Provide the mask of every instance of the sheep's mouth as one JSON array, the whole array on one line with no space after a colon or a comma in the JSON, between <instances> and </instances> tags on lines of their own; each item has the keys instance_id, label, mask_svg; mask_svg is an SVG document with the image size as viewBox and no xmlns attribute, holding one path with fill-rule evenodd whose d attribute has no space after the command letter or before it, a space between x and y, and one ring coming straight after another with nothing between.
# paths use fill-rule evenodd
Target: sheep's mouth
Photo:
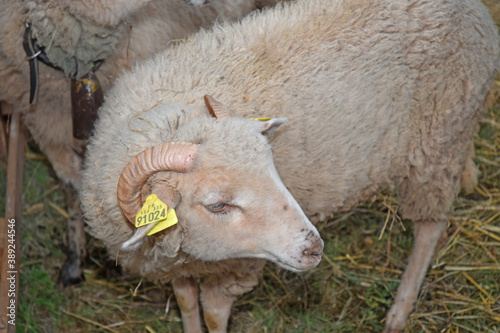
<instances>
[{"instance_id":1,"label":"sheep's mouth","mask_svg":"<svg viewBox=\"0 0 500 333\"><path fill-rule=\"evenodd\" d=\"M281 267L289 271L296 272L296 273L303 272L304 272L311 269L315 267L319 264L320 260L316 260L318 261L313 265L309 265L305 267L301 265L301 266L292 265L292 264L283 261L278 258L274 257L273 262L274 262Z\"/></svg>"},{"instance_id":2,"label":"sheep's mouth","mask_svg":"<svg viewBox=\"0 0 500 333\"><path fill-rule=\"evenodd\" d=\"M277 261L273 261L277 264L282 268L286 269L286 270L298 273L300 272L304 272L310 269L311 268L300 268L283 262L279 260L275 260Z\"/></svg>"},{"instance_id":3,"label":"sheep's mouth","mask_svg":"<svg viewBox=\"0 0 500 333\"><path fill-rule=\"evenodd\" d=\"M313 268L317 266L321 260L322 254L321 252L317 257L317 261L310 263L305 263L300 260L284 260L277 255L269 251L264 251L264 253L251 257L264 259L275 263L282 268L292 272L300 273L298 272L304 272Z\"/></svg>"}]
</instances>

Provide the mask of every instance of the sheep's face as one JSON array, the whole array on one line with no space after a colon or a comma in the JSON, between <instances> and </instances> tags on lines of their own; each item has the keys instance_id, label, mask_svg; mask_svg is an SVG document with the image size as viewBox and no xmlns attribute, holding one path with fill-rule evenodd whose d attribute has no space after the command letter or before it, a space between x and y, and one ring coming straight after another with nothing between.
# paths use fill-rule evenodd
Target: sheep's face
<instances>
[{"instance_id":1,"label":"sheep's face","mask_svg":"<svg viewBox=\"0 0 500 333\"><path fill-rule=\"evenodd\" d=\"M318 233L280 179L273 162L271 148L265 136L287 119L274 119L264 122L225 116L228 111L208 98L209 109L218 119L202 116L192 118L177 129L175 143L170 142L149 148L133 158L122 172L118 186L118 199L125 215L130 221L134 220L140 205L150 193L154 193L171 208L175 208L179 221L176 226L161 232L163 237L151 237L151 242L161 242L161 248L165 256L174 257L179 249L197 259L205 261L215 261L238 258L262 258L275 262L287 269L297 271L309 269L317 265L321 258L323 243ZM138 228L133 237L123 243L122 250L132 250L141 245L148 231L154 224Z\"/></svg>"},{"instance_id":2,"label":"sheep's face","mask_svg":"<svg viewBox=\"0 0 500 333\"><path fill-rule=\"evenodd\" d=\"M192 170L186 173L171 173L169 183L180 193L181 199L176 210L185 233L180 247L183 251L198 259L209 261L237 258L263 258L277 263L288 270L299 271L312 268L319 263L323 247L323 243L318 233L280 179L274 165L270 146L262 133L270 131L282 123L283 119L271 120L266 123L235 118L213 121L197 153Z\"/></svg>"}]
</instances>

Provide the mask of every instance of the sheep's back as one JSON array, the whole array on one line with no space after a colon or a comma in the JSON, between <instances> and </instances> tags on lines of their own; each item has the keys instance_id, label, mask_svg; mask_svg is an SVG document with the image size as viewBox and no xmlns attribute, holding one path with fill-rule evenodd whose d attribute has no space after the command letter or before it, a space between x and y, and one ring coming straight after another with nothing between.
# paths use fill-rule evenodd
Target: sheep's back
<instances>
[{"instance_id":1,"label":"sheep's back","mask_svg":"<svg viewBox=\"0 0 500 333\"><path fill-rule=\"evenodd\" d=\"M498 67L498 38L496 28L483 5L478 2L456 1L455 3L423 2L409 6L374 3L361 7L340 28L332 29L333 34L325 34L325 39L332 36L333 40L319 40L315 48L290 47L276 58L296 64L282 86L267 94L265 90L258 94L263 100L271 100L282 91L281 103L276 105L278 115L290 117L290 123L272 142L277 167L283 180L308 215L318 214L322 217L338 210L346 210L364 200L382 188L391 188L399 192L405 216L418 219L431 216L438 217L448 211L458 187L456 175L460 175L466 158L464 154L476 130L484 99ZM303 37L315 41L316 37L312 29L310 34Z\"/></svg>"},{"instance_id":2,"label":"sheep's back","mask_svg":"<svg viewBox=\"0 0 500 333\"><path fill-rule=\"evenodd\" d=\"M302 206L308 215L346 210L383 188L403 189L403 201L411 202L406 206L438 205L422 214L438 216L448 209L457 187L456 175L460 173L466 158L463 153L467 148L476 128L483 101L498 66L498 33L486 9L479 1L416 1L412 3L375 1L300 1L244 19L240 25L217 27L214 31L193 36L189 42L158 57L153 65L160 73L155 76L160 86L176 92L163 91L166 99L196 105L206 93L219 97L235 115L247 117L263 116L288 117L290 121L271 139L277 168L284 182ZM414 201L435 190L443 193L435 204ZM419 218L410 208L406 207L407 216Z\"/></svg>"}]
</instances>

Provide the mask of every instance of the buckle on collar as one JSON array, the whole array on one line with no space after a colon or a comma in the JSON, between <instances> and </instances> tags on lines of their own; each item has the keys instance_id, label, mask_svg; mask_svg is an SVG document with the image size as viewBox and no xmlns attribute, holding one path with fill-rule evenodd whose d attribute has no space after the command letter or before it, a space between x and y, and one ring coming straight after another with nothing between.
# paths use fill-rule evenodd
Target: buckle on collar
<instances>
[{"instance_id":1,"label":"buckle on collar","mask_svg":"<svg viewBox=\"0 0 500 333\"><path fill-rule=\"evenodd\" d=\"M30 68L30 104L32 104L36 97L38 92L39 74L39 69L38 60L39 60L46 65L55 69L62 70L50 61L44 51L44 47L40 47L37 42L37 38L33 38L32 32L32 28L30 23L26 23L26 27L25 32L23 38L23 47L26 53Z\"/></svg>"}]
</instances>

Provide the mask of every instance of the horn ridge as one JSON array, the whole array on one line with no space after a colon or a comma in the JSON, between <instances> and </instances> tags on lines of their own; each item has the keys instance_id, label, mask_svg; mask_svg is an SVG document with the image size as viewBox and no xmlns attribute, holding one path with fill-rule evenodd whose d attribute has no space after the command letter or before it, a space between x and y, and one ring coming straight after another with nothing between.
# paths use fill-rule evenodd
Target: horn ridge
<instances>
[{"instance_id":1,"label":"horn ridge","mask_svg":"<svg viewBox=\"0 0 500 333\"><path fill-rule=\"evenodd\" d=\"M164 171L171 171L183 173L189 171L198 148L196 144L181 142L171 142L155 146L141 152L132 158L122 171L117 187L117 194L118 202L127 219L133 224L135 223L135 216L142 206L141 193L142 188L149 178L157 172Z\"/></svg>"},{"instance_id":2,"label":"horn ridge","mask_svg":"<svg viewBox=\"0 0 500 333\"><path fill-rule=\"evenodd\" d=\"M228 111L224 105L209 95L205 95L204 98L205 103L207 108L211 115L217 119L224 119L229 118L231 117Z\"/></svg>"}]
</instances>

